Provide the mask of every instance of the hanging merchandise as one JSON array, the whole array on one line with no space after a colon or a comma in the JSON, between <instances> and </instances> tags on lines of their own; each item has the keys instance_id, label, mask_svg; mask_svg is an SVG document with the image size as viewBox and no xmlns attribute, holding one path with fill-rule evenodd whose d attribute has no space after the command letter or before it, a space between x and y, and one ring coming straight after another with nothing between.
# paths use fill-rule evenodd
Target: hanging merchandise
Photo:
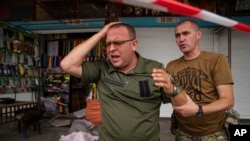
<instances>
[{"instance_id":1,"label":"hanging merchandise","mask_svg":"<svg viewBox=\"0 0 250 141\"><path fill-rule=\"evenodd\" d=\"M51 41L47 42L47 55L50 56L58 56L59 41Z\"/></svg>"},{"instance_id":2,"label":"hanging merchandise","mask_svg":"<svg viewBox=\"0 0 250 141\"><path fill-rule=\"evenodd\" d=\"M25 74L25 69L23 64L18 64L18 72L20 76L24 76Z\"/></svg>"}]
</instances>

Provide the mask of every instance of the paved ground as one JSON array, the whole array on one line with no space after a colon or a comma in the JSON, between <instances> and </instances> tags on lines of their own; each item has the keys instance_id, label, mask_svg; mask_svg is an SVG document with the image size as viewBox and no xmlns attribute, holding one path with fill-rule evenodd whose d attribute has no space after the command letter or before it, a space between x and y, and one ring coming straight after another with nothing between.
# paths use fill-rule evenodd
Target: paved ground
<instances>
[{"instance_id":1,"label":"paved ground","mask_svg":"<svg viewBox=\"0 0 250 141\"><path fill-rule=\"evenodd\" d=\"M23 138L18 132L17 123L15 122L8 123L2 124L0 126L0 140L3 141L48 141L59 141L61 135L66 135L68 131L69 127L56 127L49 123L48 119L42 119L41 122L42 133L40 134L39 134L33 130L33 127L29 127L28 131L27 132L28 136L27 138ZM166 118L162 118L160 121L160 125L161 131L160 135L161 141L174 141L174 137L171 133L169 129L170 125L170 120Z\"/></svg>"}]
</instances>

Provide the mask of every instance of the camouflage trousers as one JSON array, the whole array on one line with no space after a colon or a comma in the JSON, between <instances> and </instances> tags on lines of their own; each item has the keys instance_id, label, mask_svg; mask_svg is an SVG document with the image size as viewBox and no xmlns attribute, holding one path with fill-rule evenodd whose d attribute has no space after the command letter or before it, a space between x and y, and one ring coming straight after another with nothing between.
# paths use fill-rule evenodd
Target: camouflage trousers
<instances>
[{"instance_id":1,"label":"camouflage trousers","mask_svg":"<svg viewBox=\"0 0 250 141\"><path fill-rule=\"evenodd\" d=\"M215 133L209 135L203 136L193 136L185 132L180 130L181 129L177 129L176 132L175 137L175 141L229 141L229 139L225 130L226 129L223 129Z\"/></svg>"}]
</instances>

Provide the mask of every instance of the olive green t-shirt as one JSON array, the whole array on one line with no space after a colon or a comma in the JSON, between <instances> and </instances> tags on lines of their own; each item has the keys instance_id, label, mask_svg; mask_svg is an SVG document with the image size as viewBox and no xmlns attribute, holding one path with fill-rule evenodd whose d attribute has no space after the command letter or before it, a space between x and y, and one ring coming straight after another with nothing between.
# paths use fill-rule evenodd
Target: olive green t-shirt
<instances>
[{"instance_id":1,"label":"olive green t-shirt","mask_svg":"<svg viewBox=\"0 0 250 141\"><path fill-rule=\"evenodd\" d=\"M185 91L189 95L193 101L199 105L205 105L210 103L220 98L216 89L216 86L220 85L229 84L233 84L232 76L228 61L224 55L212 52L202 51L200 55L196 59L192 60L186 60L182 57L176 60L169 62L167 66L167 70L172 73L174 77L177 82ZM198 118L194 116L190 117L184 117L178 114L177 115L178 128L192 135L200 136L205 135L211 134L216 132L222 128L225 121L225 112L216 112L218 113L206 115L202 117Z\"/></svg>"},{"instance_id":2,"label":"olive green t-shirt","mask_svg":"<svg viewBox=\"0 0 250 141\"><path fill-rule=\"evenodd\" d=\"M126 74L118 71L112 66L110 62L106 60L93 62L87 62L83 63L83 72L82 81L85 83L90 83L95 82L97 85L98 96L101 104L102 118L102 123L100 131L99 141L158 141L160 128L159 127L159 111L161 103L161 95L159 87L156 87L153 80L151 76L152 70L154 68L163 68L163 65L160 63L152 60L146 59L137 54L138 56L138 62L136 67Z\"/></svg>"}]
</instances>

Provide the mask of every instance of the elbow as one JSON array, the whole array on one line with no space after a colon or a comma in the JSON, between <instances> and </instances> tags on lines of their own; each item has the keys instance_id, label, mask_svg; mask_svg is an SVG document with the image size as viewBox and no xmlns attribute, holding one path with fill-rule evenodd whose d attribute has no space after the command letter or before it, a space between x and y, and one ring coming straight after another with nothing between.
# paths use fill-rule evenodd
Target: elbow
<instances>
[{"instance_id":1,"label":"elbow","mask_svg":"<svg viewBox=\"0 0 250 141\"><path fill-rule=\"evenodd\" d=\"M229 109L232 109L233 108L235 103L234 100L233 100L229 106Z\"/></svg>"},{"instance_id":2,"label":"elbow","mask_svg":"<svg viewBox=\"0 0 250 141\"><path fill-rule=\"evenodd\" d=\"M62 60L60 63L60 66L63 71L67 72L71 71L69 70L70 68L67 62Z\"/></svg>"},{"instance_id":3,"label":"elbow","mask_svg":"<svg viewBox=\"0 0 250 141\"><path fill-rule=\"evenodd\" d=\"M61 68L64 72L74 76L80 78L82 74L82 67L80 66L76 66L72 64L70 63L72 62L67 61L63 60L65 61L62 60L60 63L60 66Z\"/></svg>"},{"instance_id":4,"label":"elbow","mask_svg":"<svg viewBox=\"0 0 250 141\"><path fill-rule=\"evenodd\" d=\"M234 97L231 101L230 103L229 101L228 110L233 108L235 103Z\"/></svg>"}]
</instances>

